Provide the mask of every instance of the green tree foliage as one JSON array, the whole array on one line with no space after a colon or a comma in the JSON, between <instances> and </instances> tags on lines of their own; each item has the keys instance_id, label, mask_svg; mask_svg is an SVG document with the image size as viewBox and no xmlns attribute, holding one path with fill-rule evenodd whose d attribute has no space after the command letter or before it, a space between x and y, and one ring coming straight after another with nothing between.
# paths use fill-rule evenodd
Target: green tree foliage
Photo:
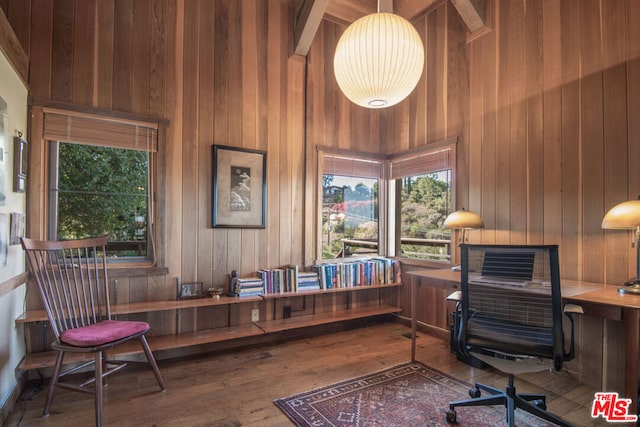
<instances>
[{"instance_id":1,"label":"green tree foliage","mask_svg":"<svg viewBox=\"0 0 640 427\"><path fill-rule=\"evenodd\" d=\"M423 176L404 178L402 193L402 206L401 219L402 237L421 238L431 238L442 236L442 226L449 212L450 202L450 186L448 182L439 179L438 174L428 174Z\"/></svg>"},{"instance_id":2,"label":"green tree foliage","mask_svg":"<svg viewBox=\"0 0 640 427\"><path fill-rule=\"evenodd\" d=\"M59 152L58 239L73 239L108 234L111 240L131 240L135 239L134 215L147 216L147 181L148 159L147 153L138 151L65 143L61 143Z\"/></svg>"}]
</instances>

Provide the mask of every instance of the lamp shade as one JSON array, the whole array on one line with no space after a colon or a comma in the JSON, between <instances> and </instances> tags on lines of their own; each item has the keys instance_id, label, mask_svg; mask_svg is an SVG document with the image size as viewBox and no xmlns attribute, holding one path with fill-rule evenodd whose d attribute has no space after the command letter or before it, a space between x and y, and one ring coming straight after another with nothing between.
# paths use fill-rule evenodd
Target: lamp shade
<instances>
[{"instance_id":1,"label":"lamp shade","mask_svg":"<svg viewBox=\"0 0 640 427\"><path fill-rule=\"evenodd\" d=\"M453 229L473 229L484 228L484 224L482 218L476 213L471 211L467 211L463 209L454 212L449 215L445 220L443 226L444 228Z\"/></svg>"},{"instance_id":2,"label":"lamp shade","mask_svg":"<svg viewBox=\"0 0 640 427\"><path fill-rule=\"evenodd\" d=\"M640 226L640 200L630 200L616 205L607 212L602 221L602 228L607 229L635 229Z\"/></svg>"},{"instance_id":3,"label":"lamp shade","mask_svg":"<svg viewBox=\"0 0 640 427\"><path fill-rule=\"evenodd\" d=\"M403 100L413 91L421 77L424 65L424 49L421 38L410 22L400 16L390 13L374 13L356 20L347 28L338 41L334 58L334 72L338 85L347 98L358 105L369 108L380 108L392 106Z\"/></svg>"}]
</instances>

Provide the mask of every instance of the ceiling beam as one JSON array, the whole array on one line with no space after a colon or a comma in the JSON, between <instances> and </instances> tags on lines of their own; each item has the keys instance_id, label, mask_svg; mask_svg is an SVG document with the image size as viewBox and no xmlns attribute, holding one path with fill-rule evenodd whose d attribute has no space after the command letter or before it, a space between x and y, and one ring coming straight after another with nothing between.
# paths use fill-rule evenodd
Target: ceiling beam
<instances>
[{"instance_id":1,"label":"ceiling beam","mask_svg":"<svg viewBox=\"0 0 640 427\"><path fill-rule=\"evenodd\" d=\"M401 16L409 21L412 21L419 16L422 15L444 3L447 0L394 0L394 13Z\"/></svg>"},{"instance_id":2,"label":"ceiling beam","mask_svg":"<svg viewBox=\"0 0 640 427\"><path fill-rule=\"evenodd\" d=\"M294 51L296 54L306 56L310 48L311 43L324 16L329 0L298 0L296 7L296 16L294 30Z\"/></svg>"},{"instance_id":3,"label":"ceiling beam","mask_svg":"<svg viewBox=\"0 0 640 427\"><path fill-rule=\"evenodd\" d=\"M354 21L366 15L376 12L379 4L380 12L394 13L401 16L410 21L443 3L448 0L280 0L294 5L294 52L299 55L306 56L322 19L326 19L332 22L347 26ZM481 3L484 7L484 0L457 0L458 2Z\"/></svg>"},{"instance_id":4,"label":"ceiling beam","mask_svg":"<svg viewBox=\"0 0 640 427\"><path fill-rule=\"evenodd\" d=\"M377 11L377 0L330 0L325 17L328 20L345 25L349 24L357 19ZM433 7L446 1L447 0L380 0L380 10L395 13L410 21L426 11L432 9Z\"/></svg>"},{"instance_id":5,"label":"ceiling beam","mask_svg":"<svg viewBox=\"0 0 640 427\"><path fill-rule=\"evenodd\" d=\"M378 12L383 13L394 13L393 4L393 0L379 0L378 3L377 8L376 8Z\"/></svg>"},{"instance_id":6,"label":"ceiling beam","mask_svg":"<svg viewBox=\"0 0 640 427\"><path fill-rule=\"evenodd\" d=\"M451 2L457 10L462 19L471 33L473 33L485 27L485 0L451 0Z\"/></svg>"}]
</instances>

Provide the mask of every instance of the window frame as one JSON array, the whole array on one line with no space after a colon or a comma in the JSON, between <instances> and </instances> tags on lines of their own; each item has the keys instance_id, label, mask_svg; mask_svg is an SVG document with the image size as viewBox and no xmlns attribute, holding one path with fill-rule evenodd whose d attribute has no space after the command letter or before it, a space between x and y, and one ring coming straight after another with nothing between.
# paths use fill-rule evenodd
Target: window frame
<instances>
[{"instance_id":1,"label":"window frame","mask_svg":"<svg viewBox=\"0 0 640 427\"><path fill-rule=\"evenodd\" d=\"M52 217L52 201L49 193L54 183L50 181L57 176L57 168L54 172L50 161L53 149L57 153L57 145L62 142L146 151L148 156L148 176L147 251L146 256L127 257L107 260L114 266L129 267L155 267L158 263L159 254L155 243L158 239L158 204L156 195L158 154L161 121L110 112L91 112L45 106L42 107L43 141L47 167L43 178L46 190L43 208L44 218L44 236L51 236L51 231L57 223L57 218ZM92 130L94 126L98 131Z\"/></svg>"},{"instance_id":2,"label":"window frame","mask_svg":"<svg viewBox=\"0 0 640 427\"><path fill-rule=\"evenodd\" d=\"M390 255L402 259L403 263L419 265L440 267L454 265L457 261L458 256L455 244L457 240L457 231L452 229L450 245L450 261L444 261L420 259L403 256L398 253L401 246L401 224L400 220L402 204L401 198L402 190L402 178L427 174L447 170L451 170L451 203L450 208L451 212L455 211L456 199L456 190L457 138L452 138L415 149L392 155L389 159L389 183L392 215L394 220L394 226L390 228L389 245L392 249ZM394 172L394 166L403 171L399 172ZM403 163L402 168L399 164Z\"/></svg>"},{"instance_id":3,"label":"window frame","mask_svg":"<svg viewBox=\"0 0 640 427\"><path fill-rule=\"evenodd\" d=\"M400 224L396 219L400 217L401 202L400 197L401 180L393 178L393 164L423 156L430 156L435 153L447 151L446 168L438 168L444 159L440 159L440 163L436 162L426 164L433 164L435 168L419 170L415 175L431 173L444 169L451 169L451 211L455 211L456 201L457 150L458 137L452 137L447 139L427 144L426 146L391 154L376 154L340 149L316 146L317 158L316 169L317 173L316 212L317 216L316 225L316 262L323 262L322 255L322 205L323 189L322 178L324 174L328 172L324 166L324 155L361 160L370 160L378 162L382 165L379 175L379 244L378 255L403 259L402 263L420 266L441 268L456 264L459 257L456 244L457 238L457 231L452 229L451 238L451 256L449 261L440 261L411 258L398 255L396 249L400 247ZM346 171L343 175L359 176ZM351 172L359 170L354 167ZM362 176L366 178L373 176Z\"/></svg>"},{"instance_id":4,"label":"window frame","mask_svg":"<svg viewBox=\"0 0 640 427\"><path fill-rule=\"evenodd\" d=\"M387 207L387 201L386 156L366 153L317 147L318 171L318 199L316 240L317 244L316 253L316 263L326 262L330 260L322 258L322 216L323 194L323 175L328 174L378 180L378 255L383 255L387 253L387 221L386 217Z\"/></svg>"}]
</instances>

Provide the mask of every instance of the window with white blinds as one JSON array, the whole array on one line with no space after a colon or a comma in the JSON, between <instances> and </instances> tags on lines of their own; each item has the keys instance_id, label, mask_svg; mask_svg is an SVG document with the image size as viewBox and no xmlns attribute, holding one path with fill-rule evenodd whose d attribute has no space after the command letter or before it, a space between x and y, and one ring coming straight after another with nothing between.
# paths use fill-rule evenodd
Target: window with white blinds
<instances>
[{"instance_id":1,"label":"window with white blinds","mask_svg":"<svg viewBox=\"0 0 640 427\"><path fill-rule=\"evenodd\" d=\"M426 148L419 151L400 155L390 159L390 179L396 179L438 171L450 169L454 166L453 156L455 152L455 145L447 145L447 146L435 148Z\"/></svg>"},{"instance_id":2,"label":"window with white blinds","mask_svg":"<svg viewBox=\"0 0 640 427\"><path fill-rule=\"evenodd\" d=\"M389 170L390 182L394 187L395 195L396 217L395 226L389 228L395 233L394 244L396 255L409 258L440 262L451 262L452 252L451 231L443 228L443 224L448 214L452 211L455 164L455 141L444 141L420 149L394 156L389 160Z\"/></svg>"},{"instance_id":3,"label":"window with white blinds","mask_svg":"<svg viewBox=\"0 0 640 427\"><path fill-rule=\"evenodd\" d=\"M320 152L322 176L322 248L322 258L359 257L365 255L378 255L380 248L380 188L385 166L384 160L359 154L353 154Z\"/></svg>"},{"instance_id":4,"label":"window with white blinds","mask_svg":"<svg viewBox=\"0 0 640 427\"><path fill-rule=\"evenodd\" d=\"M158 123L148 122L78 112L44 108L44 138L48 140L125 149L152 152L156 152L158 143Z\"/></svg>"},{"instance_id":5,"label":"window with white blinds","mask_svg":"<svg viewBox=\"0 0 640 427\"><path fill-rule=\"evenodd\" d=\"M384 169L384 161L376 159L360 158L343 154L323 153L322 156L323 161L322 168L323 174L330 175L339 175L377 179L382 178Z\"/></svg>"},{"instance_id":6,"label":"window with white blinds","mask_svg":"<svg viewBox=\"0 0 640 427\"><path fill-rule=\"evenodd\" d=\"M323 258L379 253L423 260L450 262L452 254L451 231L442 229L442 223L452 209L453 187L455 172L457 138L453 138L415 149L387 156L378 156L361 153L319 151L320 169L322 173L322 246ZM359 199L370 197L367 201Z\"/></svg>"},{"instance_id":7,"label":"window with white blinds","mask_svg":"<svg viewBox=\"0 0 640 427\"><path fill-rule=\"evenodd\" d=\"M48 234L50 239L64 240L108 235L107 255L110 262L146 259L153 262L155 258L153 243L153 228L154 216L153 187L154 155L158 149L158 123L75 111L69 111L45 107L43 136L48 141L49 161Z\"/></svg>"}]
</instances>

